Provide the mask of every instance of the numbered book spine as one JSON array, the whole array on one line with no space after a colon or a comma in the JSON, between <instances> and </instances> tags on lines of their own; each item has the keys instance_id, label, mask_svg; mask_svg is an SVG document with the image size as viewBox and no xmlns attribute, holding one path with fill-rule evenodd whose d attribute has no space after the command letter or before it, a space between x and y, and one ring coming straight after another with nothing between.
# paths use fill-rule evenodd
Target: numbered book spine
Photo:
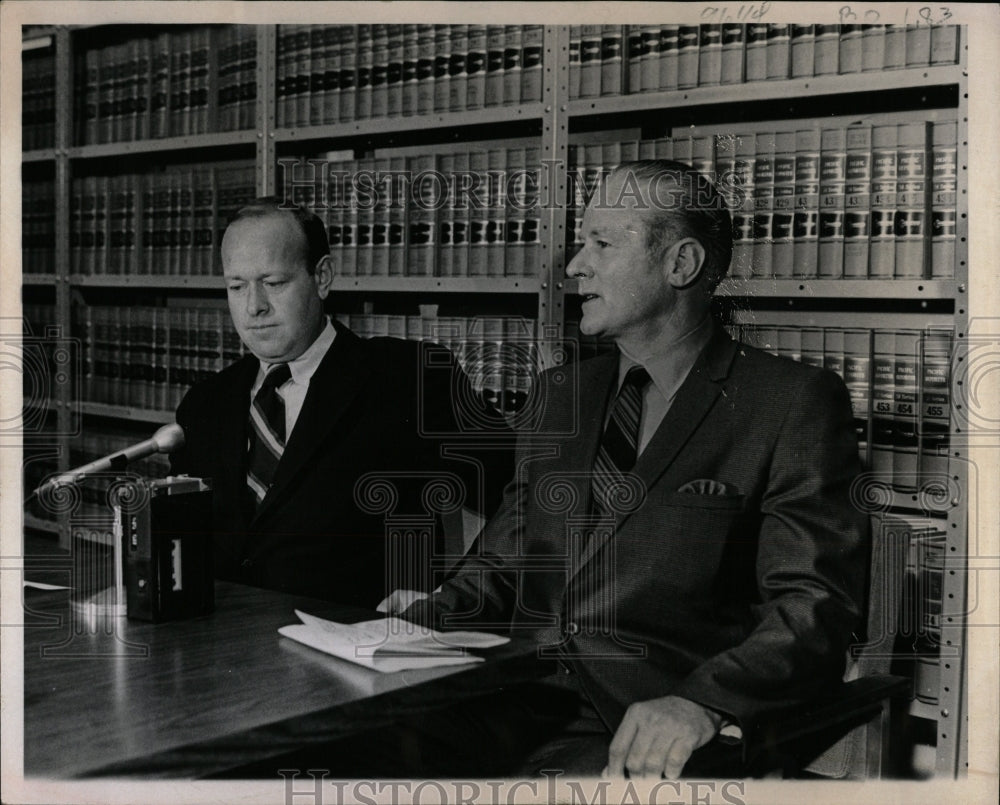
<instances>
[{"instance_id":1,"label":"numbered book spine","mask_svg":"<svg viewBox=\"0 0 1000 805\"><path fill-rule=\"evenodd\" d=\"M772 253L773 249L774 184L775 180L775 132L763 132L756 135L756 153L754 177L754 243L751 273L753 277L773 277Z\"/></svg>"},{"instance_id":2,"label":"numbered book spine","mask_svg":"<svg viewBox=\"0 0 1000 805\"><path fill-rule=\"evenodd\" d=\"M839 71L840 26L836 24L829 25L815 24L814 60L813 71L815 75L836 75Z\"/></svg>"},{"instance_id":3,"label":"numbered book spine","mask_svg":"<svg viewBox=\"0 0 1000 805\"><path fill-rule=\"evenodd\" d=\"M816 39L816 25L812 24L805 25L791 25L791 76L796 78L801 77L809 77L813 75L815 67Z\"/></svg>"},{"instance_id":4,"label":"numbered book spine","mask_svg":"<svg viewBox=\"0 0 1000 805\"><path fill-rule=\"evenodd\" d=\"M930 217L930 183L928 175L928 156L931 152L932 123L914 123L898 125L897 174L897 201L895 219L895 277L900 278L922 278L927 276L927 244L929 231L928 224Z\"/></svg>"},{"instance_id":5,"label":"numbered book spine","mask_svg":"<svg viewBox=\"0 0 1000 805\"><path fill-rule=\"evenodd\" d=\"M803 129L796 132L795 177L795 208L793 234L794 239L793 258L793 275L801 277L818 277L819 207L821 144L821 133L819 129Z\"/></svg>"},{"instance_id":6,"label":"numbered book spine","mask_svg":"<svg viewBox=\"0 0 1000 805\"><path fill-rule=\"evenodd\" d=\"M843 277L844 257L845 205L846 170L847 157L846 150L846 130L842 127L823 129L821 137L819 213L818 276L826 278L839 278Z\"/></svg>"},{"instance_id":7,"label":"numbered book spine","mask_svg":"<svg viewBox=\"0 0 1000 805\"><path fill-rule=\"evenodd\" d=\"M772 256L772 274L778 278L785 278L793 276L794 244L795 188L796 149L796 134L793 130L776 133L774 163L772 237L773 241Z\"/></svg>"},{"instance_id":8,"label":"numbered book spine","mask_svg":"<svg viewBox=\"0 0 1000 805\"><path fill-rule=\"evenodd\" d=\"M886 486L891 486L893 481L894 426L895 356L895 332L890 330L875 330L873 341L871 467L872 470Z\"/></svg>"},{"instance_id":9,"label":"numbered book spine","mask_svg":"<svg viewBox=\"0 0 1000 805\"><path fill-rule=\"evenodd\" d=\"M679 25L663 25L660 30L660 40L659 89L664 90L678 89L678 79Z\"/></svg>"},{"instance_id":10,"label":"numbered book spine","mask_svg":"<svg viewBox=\"0 0 1000 805\"><path fill-rule=\"evenodd\" d=\"M722 81L722 24L702 24L700 28L699 57L698 66L698 86L704 86L719 85Z\"/></svg>"},{"instance_id":11,"label":"numbered book spine","mask_svg":"<svg viewBox=\"0 0 1000 805\"><path fill-rule=\"evenodd\" d=\"M745 25L741 23L729 23L721 25L721 40L722 44L721 61L721 83L725 85L743 83L744 77Z\"/></svg>"},{"instance_id":12,"label":"numbered book spine","mask_svg":"<svg viewBox=\"0 0 1000 805\"><path fill-rule=\"evenodd\" d=\"M914 330L898 330L895 335L894 381L893 396L893 487L900 491L915 491L918 486L918 446L917 425L919 381L921 371L919 362L921 332Z\"/></svg>"},{"instance_id":13,"label":"numbered book spine","mask_svg":"<svg viewBox=\"0 0 1000 805\"><path fill-rule=\"evenodd\" d=\"M869 267L869 276L873 278L893 278L895 270L895 222L897 199L897 148L898 144L897 129L896 125L874 126L872 138L871 225L871 247Z\"/></svg>"},{"instance_id":14,"label":"numbered book spine","mask_svg":"<svg viewBox=\"0 0 1000 805\"><path fill-rule=\"evenodd\" d=\"M867 278L870 243L872 155L871 150L872 131L870 125L848 126L846 133L847 159L846 168L845 203L844 256L843 274L845 278Z\"/></svg>"},{"instance_id":15,"label":"numbered book spine","mask_svg":"<svg viewBox=\"0 0 1000 805\"><path fill-rule=\"evenodd\" d=\"M766 64L767 78L771 80L780 80L789 78L791 66L791 25L773 23L768 26L768 32L766 48Z\"/></svg>"},{"instance_id":16,"label":"numbered book spine","mask_svg":"<svg viewBox=\"0 0 1000 805\"><path fill-rule=\"evenodd\" d=\"M768 24L747 24L746 29L746 81L750 82L766 80L767 76L768 60L767 56Z\"/></svg>"},{"instance_id":17,"label":"numbered book spine","mask_svg":"<svg viewBox=\"0 0 1000 805\"><path fill-rule=\"evenodd\" d=\"M733 212L734 239L732 265L732 275L737 278L749 278L752 274L752 265L754 249L754 219L755 189L754 182L756 157L755 152L755 136L751 134L738 134L735 138L734 188L739 204Z\"/></svg>"},{"instance_id":18,"label":"numbered book spine","mask_svg":"<svg viewBox=\"0 0 1000 805\"><path fill-rule=\"evenodd\" d=\"M873 394L872 378L873 364L871 330L844 330L843 344L844 378L851 400L856 434L862 459L866 466L873 466L871 447L873 441L871 425Z\"/></svg>"},{"instance_id":19,"label":"numbered book spine","mask_svg":"<svg viewBox=\"0 0 1000 805\"><path fill-rule=\"evenodd\" d=\"M919 467L922 483L934 482L948 488L950 443L951 381L950 371L953 333L949 330L939 329L929 329L923 332L922 346L919 447L920 451Z\"/></svg>"},{"instance_id":20,"label":"numbered book spine","mask_svg":"<svg viewBox=\"0 0 1000 805\"><path fill-rule=\"evenodd\" d=\"M934 122L932 130L931 227L931 278L948 279L955 277L957 177L957 123L953 121Z\"/></svg>"}]
</instances>

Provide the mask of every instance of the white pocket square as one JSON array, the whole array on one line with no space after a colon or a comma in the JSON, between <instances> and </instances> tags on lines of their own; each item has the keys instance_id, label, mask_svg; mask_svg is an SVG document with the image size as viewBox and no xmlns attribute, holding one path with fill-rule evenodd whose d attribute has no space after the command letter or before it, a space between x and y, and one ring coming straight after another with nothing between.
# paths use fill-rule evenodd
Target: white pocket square
<instances>
[{"instance_id":1,"label":"white pocket square","mask_svg":"<svg viewBox=\"0 0 1000 805\"><path fill-rule=\"evenodd\" d=\"M678 493L684 493L706 495L736 495L738 492L735 487L712 479L697 479L686 483L677 489Z\"/></svg>"}]
</instances>

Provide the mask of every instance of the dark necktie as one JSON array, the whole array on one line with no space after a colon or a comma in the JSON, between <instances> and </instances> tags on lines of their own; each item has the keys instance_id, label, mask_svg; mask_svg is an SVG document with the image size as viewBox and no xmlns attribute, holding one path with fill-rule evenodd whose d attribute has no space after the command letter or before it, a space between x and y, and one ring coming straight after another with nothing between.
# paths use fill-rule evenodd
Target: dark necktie
<instances>
[{"instance_id":1,"label":"dark necktie","mask_svg":"<svg viewBox=\"0 0 1000 805\"><path fill-rule=\"evenodd\" d=\"M285 407L276 390L291 378L291 373L288 364L277 364L270 369L254 399L250 412L250 440L248 462L247 483L259 506L273 481L274 475L285 446Z\"/></svg>"},{"instance_id":2,"label":"dark necktie","mask_svg":"<svg viewBox=\"0 0 1000 805\"><path fill-rule=\"evenodd\" d=\"M614 515L614 509L608 505L609 497L613 500L613 490L624 474L630 472L636 463L639 424L642 407L643 390L650 380L648 372L642 366L634 366L629 369L614 401L611 413L602 438L593 470L591 490L592 498L592 513L601 516Z\"/></svg>"}]
</instances>

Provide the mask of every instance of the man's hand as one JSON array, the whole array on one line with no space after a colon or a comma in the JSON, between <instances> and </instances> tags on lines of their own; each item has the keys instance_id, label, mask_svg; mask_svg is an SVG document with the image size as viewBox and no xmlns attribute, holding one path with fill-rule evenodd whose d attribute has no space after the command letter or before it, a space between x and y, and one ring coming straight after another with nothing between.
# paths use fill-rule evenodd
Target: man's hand
<instances>
[{"instance_id":1,"label":"man's hand","mask_svg":"<svg viewBox=\"0 0 1000 805\"><path fill-rule=\"evenodd\" d=\"M629 708L609 747L609 760L603 776L622 777L626 769L631 778L648 777L677 779L692 752L712 739L718 731L723 720L721 715L687 699L674 696L633 703Z\"/></svg>"},{"instance_id":2,"label":"man's hand","mask_svg":"<svg viewBox=\"0 0 1000 805\"><path fill-rule=\"evenodd\" d=\"M429 598L428 594L419 591L403 589L399 589L394 591L379 604L376 608L377 611L386 613L390 615L396 615L401 613L406 610L409 606L417 601Z\"/></svg>"}]
</instances>

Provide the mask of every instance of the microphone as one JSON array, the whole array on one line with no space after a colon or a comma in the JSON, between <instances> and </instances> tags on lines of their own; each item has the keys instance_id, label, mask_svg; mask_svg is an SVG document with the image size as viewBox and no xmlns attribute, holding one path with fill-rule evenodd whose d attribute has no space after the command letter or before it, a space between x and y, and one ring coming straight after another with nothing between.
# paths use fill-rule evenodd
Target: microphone
<instances>
[{"instance_id":1,"label":"microphone","mask_svg":"<svg viewBox=\"0 0 1000 805\"><path fill-rule=\"evenodd\" d=\"M178 424L172 423L159 428L151 438L128 447L123 450L87 463L47 481L36 489L36 494L47 486L55 487L62 485L72 484L91 474L109 471L119 471L127 464L157 453L172 453L184 446L185 440L184 430Z\"/></svg>"}]
</instances>

